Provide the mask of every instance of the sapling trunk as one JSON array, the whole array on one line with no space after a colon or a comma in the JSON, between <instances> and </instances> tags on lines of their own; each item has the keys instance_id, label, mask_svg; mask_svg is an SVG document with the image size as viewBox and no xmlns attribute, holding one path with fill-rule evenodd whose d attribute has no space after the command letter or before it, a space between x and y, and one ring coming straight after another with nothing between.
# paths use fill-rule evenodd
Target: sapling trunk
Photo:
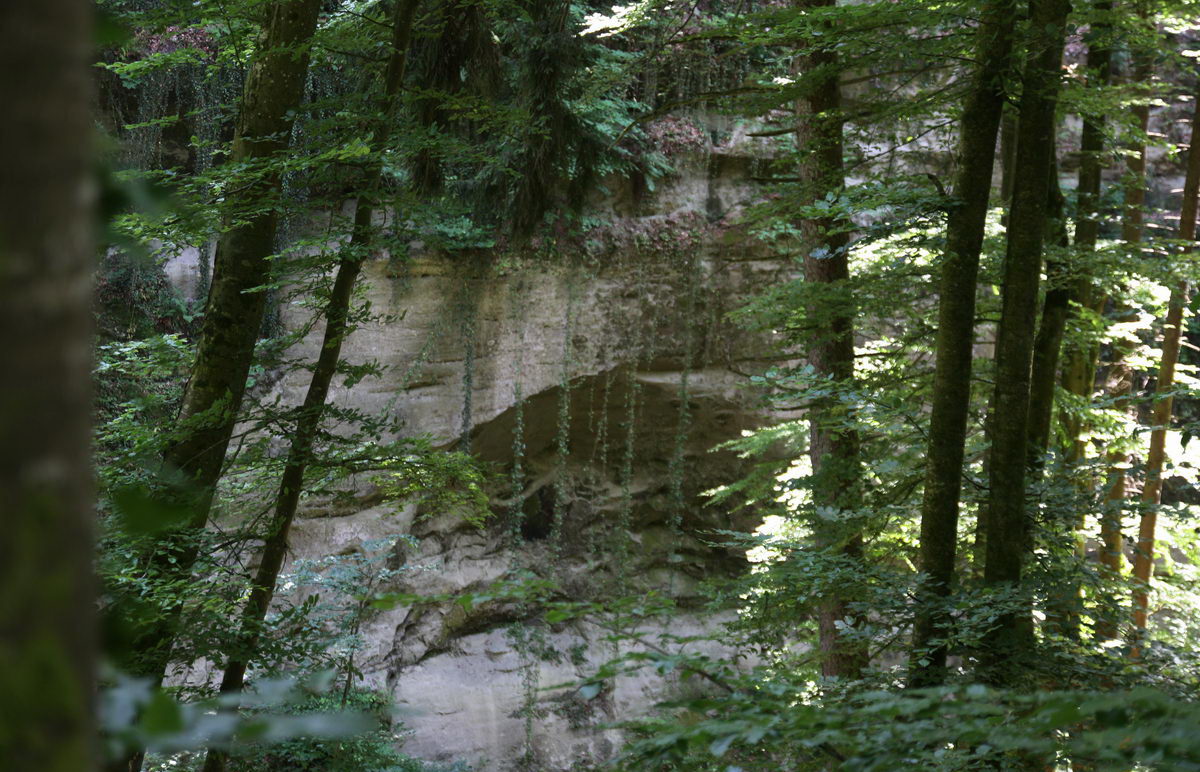
<instances>
[{"instance_id":1,"label":"sapling trunk","mask_svg":"<svg viewBox=\"0 0 1200 772\"><path fill-rule=\"evenodd\" d=\"M1134 653L1139 656L1148 618L1149 588L1153 568L1158 507L1161 501L1162 475L1166 455L1165 446L1167 432L1172 419L1174 378L1181 342L1184 313L1189 297L1188 281L1181 280L1173 287L1164 326L1161 360L1156 382L1150 447L1145 467L1145 480L1142 495L1142 510L1133 570L1133 623L1136 642ZM1196 231L1197 210L1200 191L1200 93L1194 99L1195 105L1191 123L1192 132L1187 158L1187 168L1177 237L1186 244L1186 250L1191 251Z\"/></svg>"}]
</instances>

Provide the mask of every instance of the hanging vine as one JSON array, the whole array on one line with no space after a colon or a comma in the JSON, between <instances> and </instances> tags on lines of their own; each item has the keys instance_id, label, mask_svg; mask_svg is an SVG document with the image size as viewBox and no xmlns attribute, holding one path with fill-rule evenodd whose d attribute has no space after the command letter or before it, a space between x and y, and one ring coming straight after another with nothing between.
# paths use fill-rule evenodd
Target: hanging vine
<instances>
[{"instance_id":1,"label":"hanging vine","mask_svg":"<svg viewBox=\"0 0 1200 772\"><path fill-rule=\"evenodd\" d=\"M571 488L568 461L570 450L571 410L571 378L575 368L574 331L578 307L580 278L578 267L573 265L567 268L566 279L567 300L564 311L562 355L559 383L559 399L555 443L554 499L551 530L551 542L554 553L556 567L561 563L562 551L562 529Z\"/></svg>"}]
</instances>

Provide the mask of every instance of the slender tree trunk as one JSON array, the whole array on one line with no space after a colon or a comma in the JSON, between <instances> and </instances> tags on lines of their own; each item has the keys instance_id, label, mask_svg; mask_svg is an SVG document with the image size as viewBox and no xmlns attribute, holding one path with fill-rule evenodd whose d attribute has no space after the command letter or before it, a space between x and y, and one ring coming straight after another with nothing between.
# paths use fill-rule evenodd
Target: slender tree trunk
<instances>
[{"instance_id":1,"label":"slender tree trunk","mask_svg":"<svg viewBox=\"0 0 1200 772\"><path fill-rule=\"evenodd\" d=\"M1146 158L1145 136L1149 123L1149 104L1139 102L1133 108L1138 136L1131 153L1127 151L1123 184L1125 205L1122 220L1122 239L1126 244L1131 258L1136 259L1140 250L1144 229L1143 209L1146 192L1145 170ZM1130 459L1124 451L1112 451L1107 456L1109 467L1101 523L1101 547L1099 559L1109 578L1116 580L1121 575L1124 540L1122 528L1122 509L1126 494L1127 467ZM1124 360L1137 344L1136 338L1114 343L1114 362L1109 377L1108 393L1122 408L1126 406L1133 390L1132 371ZM1147 52L1140 49L1134 52L1131 83L1148 83L1153 75L1152 62ZM1097 623L1096 635L1103 640L1115 638L1118 634L1118 623L1110 616L1103 616ZM1136 4L1138 16L1144 25L1148 20L1147 5L1139 0Z\"/></svg>"},{"instance_id":2,"label":"slender tree trunk","mask_svg":"<svg viewBox=\"0 0 1200 772\"><path fill-rule=\"evenodd\" d=\"M1126 493L1126 469L1129 459L1124 450L1112 450L1105 456L1108 464L1101 515L1100 534L1102 542L1098 557L1102 570L1109 579L1115 581L1121 576L1124 541L1122 532L1121 515ZM1106 380L1105 391L1114 408L1124 412L1129 410L1133 389L1133 370L1125 360L1132 353L1138 342L1135 337L1126 336L1113 341L1113 361L1109 368ZM1097 615L1096 634L1101 641L1115 638L1118 633L1117 622L1110 609L1100 609ZM1137 318L1128 308L1118 308L1115 322L1131 322Z\"/></svg>"},{"instance_id":3,"label":"slender tree trunk","mask_svg":"<svg viewBox=\"0 0 1200 772\"><path fill-rule=\"evenodd\" d=\"M186 473L197 501L191 526L203 528L243 395L264 310L265 294L253 289L267 283L278 223L277 199L281 183L279 173L265 171L240 192L240 206L248 216L229 226L218 241L213 278L199 340L196 363L186 389L178 421L181 429L165 454L167 463ZM307 42L314 32L321 0L278 0L270 8L259 55L247 78L230 162L262 165L286 150L296 112L302 98L308 61Z\"/></svg>"},{"instance_id":4,"label":"slender tree trunk","mask_svg":"<svg viewBox=\"0 0 1200 772\"><path fill-rule=\"evenodd\" d=\"M220 688L224 694L242 690L249 660L254 654L288 548L288 538L303 487L303 481L323 415L331 383L336 372L342 344L349 331L349 317L355 283L373 242L373 218L380 209L377 197L382 178L382 153L388 142L394 121L395 105L403 84L413 19L420 0L404 0L396 5L393 25L392 48L385 79L384 94L379 108L383 117L376 135L380 156L366 176L356 210L351 239L338 265L337 273L324 313L326 323L321 350L293 434L262 556L241 621L242 649L232 656L226 666ZM209 750L203 772L220 772L225 769L226 753Z\"/></svg>"},{"instance_id":5,"label":"slender tree trunk","mask_svg":"<svg viewBox=\"0 0 1200 772\"><path fill-rule=\"evenodd\" d=\"M1147 623L1149 587L1153 569L1158 504L1161 499L1162 473L1165 460L1165 442L1172 416L1173 400L1171 394L1181 341L1185 307L1188 303L1189 289L1187 281L1180 281L1172 290L1163 335L1162 357L1156 382L1152 432L1142 496L1143 513L1141 517L1134 565L1133 614L1134 633L1138 640L1134 650L1139 655ZM1188 244L1187 249L1191 250L1196 230L1198 195L1200 191L1200 94L1197 94L1192 121L1192 132L1187 159L1187 168L1180 219L1178 238Z\"/></svg>"},{"instance_id":6,"label":"slender tree trunk","mask_svg":"<svg viewBox=\"0 0 1200 772\"><path fill-rule=\"evenodd\" d=\"M938 684L944 679L947 647L931 643L944 635L950 621L946 608L939 608L953 586L962 473L969 404L977 277L994 164L994 149L1004 104L1003 77L1011 63L1016 0L994 0L985 7L978 33L976 71L963 116L960 139L958 175L953 193L959 202L949 212L946 253L941 270L938 332L931 421L922 512L919 566L926 578L927 601L919 607L914 627L910 684L917 687Z\"/></svg>"},{"instance_id":7,"label":"slender tree trunk","mask_svg":"<svg viewBox=\"0 0 1200 772\"><path fill-rule=\"evenodd\" d=\"M1064 334L1070 318L1077 313L1071 310L1095 307L1096 313L1102 313L1105 299L1093 300L1093 284L1088 265L1099 236L1099 213L1104 151L1104 114L1088 113L1083 116L1080 165L1077 190L1078 206L1075 228L1076 249L1073 258L1079 265L1072 272L1058 260L1047 271L1053 285L1047 290L1035 351L1032 382L1030 438L1034 469L1041 469L1040 460L1049 449L1056 386L1058 381L1057 364ZM1093 23L1088 42L1088 85L1100 90L1108 85L1110 74L1111 0L1097 0L1093 5ZM1099 351L1097 345L1069 345L1064 355L1062 382L1067 391L1081 398L1090 398L1094 387ZM1053 594L1047 612L1047 625L1069 638L1077 639L1079 632L1080 589L1077 581L1065 581ZM1067 431L1066 458L1072 465L1082 460L1086 449L1082 438L1083 422L1074 416L1064 421ZM1084 546L1078 532L1084 522L1081 510L1061 526L1074 542L1076 553L1082 554ZM1062 217L1062 198L1056 175L1051 195L1056 195L1058 216ZM1087 494L1091 486L1083 485L1080 493ZM1059 221L1064 231L1061 240L1065 240L1065 222Z\"/></svg>"},{"instance_id":8,"label":"slender tree trunk","mask_svg":"<svg viewBox=\"0 0 1200 772\"><path fill-rule=\"evenodd\" d=\"M95 587L92 574L92 502L90 449L92 316L91 279L93 268L91 162L91 2L81 0L0 3L0 61L7 76L0 78L0 102L8 112L0 128L0 325L5 341L0 358L0 506L4 515L0 549L0 764L12 772L85 772L96 768L98 752L92 715L97 643L94 622Z\"/></svg>"},{"instance_id":9,"label":"slender tree trunk","mask_svg":"<svg viewBox=\"0 0 1200 772\"><path fill-rule=\"evenodd\" d=\"M1124 199L1124 210L1122 224L1122 239L1128 244L1140 244L1144 234L1144 211L1146 192L1146 149L1145 136L1149 126L1150 104L1144 100L1140 100L1132 108L1138 133L1136 152L1126 155L1126 173L1123 181ZM1137 84L1148 84L1154 75L1153 64L1150 52L1139 49L1133 53L1133 69L1131 81ZM1150 24L1147 0L1135 0L1136 10L1142 24Z\"/></svg>"},{"instance_id":10,"label":"slender tree trunk","mask_svg":"<svg viewBox=\"0 0 1200 772\"><path fill-rule=\"evenodd\" d=\"M1084 262L1095 249L1099 234L1099 210L1103 164L1105 118L1103 114L1087 113L1083 117L1077 193L1078 211L1075 226L1075 242L1079 256ZM1060 273L1077 275L1070 285L1056 283L1047 293L1039 336L1047 345L1056 334L1060 344L1073 305L1080 308L1093 306L1091 278L1085 270ZM1096 0L1093 5L1094 21L1090 37L1087 62L1089 87L1104 88L1109 83L1111 56L1110 44L1112 0ZM1030 439L1043 453L1047 450L1053 410L1053 396L1056 373L1046 369L1039 371L1039 357L1035 357ZM1090 394L1095 380L1096 348L1072 346L1067 350L1063 370L1063 386L1073 393L1083 397ZM1078 439L1082 429L1081 423L1073 419L1068 422L1068 453L1077 460L1083 455ZM1040 345L1036 348L1044 358L1050 353ZM1053 357L1056 365L1060 346L1056 345ZM1061 197L1056 180L1052 193Z\"/></svg>"},{"instance_id":11,"label":"slender tree trunk","mask_svg":"<svg viewBox=\"0 0 1200 772\"><path fill-rule=\"evenodd\" d=\"M219 240L211 285L192 375L186 388L175 435L164 455L165 466L181 471L186 486L179 494L191 510L185 533L177 534L183 543L176 549L162 550L154 557L163 573L186 581L198 554L194 535L206 525L215 489L242 400L265 305L265 294L254 289L268 283L278 221L277 201L281 183L278 173L262 170L239 192L239 210ZM267 164L286 149L297 110L302 99L308 60L307 43L315 29L322 0L277 0L268 9L259 54L248 73L230 161L251 166ZM178 615L178 609L150 622L131 645L138 657L124 664L135 674L160 682L166 673ZM141 766L141 753L134 753L111 768L137 771ZM120 616L125 610L118 608L108 612Z\"/></svg>"},{"instance_id":12,"label":"slender tree trunk","mask_svg":"<svg viewBox=\"0 0 1200 772\"><path fill-rule=\"evenodd\" d=\"M1013 108L1009 107L1004 109L1001 118L999 147L1000 153L1000 167L1001 173L1000 196L1001 204L1004 208L1001 220L1002 225L1007 226L1009 211L1011 204L1015 171L1017 122L1017 114ZM1016 10L1015 2L1010 4L1015 17ZM1009 24L1011 29L1013 19L1011 17L1004 22ZM1008 57L1011 58L1011 43Z\"/></svg>"},{"instance_id":13,"label":"slender tree trunk","mask_svg":"<svg viewBox=\"0 0 1200 772\"><path fill-rule=\"evenodd\" d=\"M1047 260L1047 286L1034 344L1030 383L1030 401L1028 432L1029 468L1039 475L1042 469L1044 456L1048 452L1061 346L1069 314L1073 287L1068 278L1069 273L1064 254L1060 253ZM1052 160L1048 183L1048 200L1047 219L1052 243L1065 250L1069 245L1064 218L1064 199L1058 178L1057 163Z\"/></svg>"},{"instance_id":14,"label":"slender tree trunk","mask_svg":"<svg viewBox=\"0 0 1200 772\"><path fill-rule=\"evenodd\" d=\"M815 79L807 96L797 102L797 139L801 159L798 171L806 204L832 195L839 195L843 186L843 147L839 60L835 50L821 49L797 57L795 65L800 75ZM858 431L845 427L846 417L832 401L813 408L809 452L814 474L813 492L814 506L843 510L857 510L861 500ZM806 356L818 376L843 385L853 380L854 335L851 303L823 303L809 311L824 322L821 329L812 335ZM849 273L848 265L849 225L841 217L805 218L800 224L804 254L805 280L848 291ZM828 677L856 678L867 663L865 647L846 640L838 627L854 620L846 598L835 593L823 601L817 615L823 674ZM862 538L858 528L827 525L816 535L820 547L855 561L861 556ZM796 0L797 7L808 9L833 8L836 0Z\"/></svg>"},{"instance_id":15,"label":"slender tree trunk","mask_svg":"<svg viewBox=\"0 0 1200 772\"><path fill-rule=\"evenodd\" d=\"M1104 162L1104 136L1106 119L1103 113L1090 113L1083 116L1078 184L1078 212L1076 222L1076 239L1077 251L1085 266L1089 255L1095 251L1100 225L1099 208ZM1111 59L1110 45L1112 0L1098 0L1093 5L1095 19L1090 37L1087 66L1089 86L1100 89L1106 87L1110 79ZM1094 344L1071 346L1067 351L1062 384L1069 393L1088 399L1094 390L1099 351ZM1078 271L1071 299L1077 308L1103 313L1106 298L1095 298L1092 278L1086 269ZM1074 463L1082 461L1086 454L1085 442L1081 438L1085 427L1080 419L1072 417L1065 421L1067 461ZM1081 516L1075 525L1083 525Z\"/></svg>"},{"instance_id":16,"label":"slender tree trunk","mask_svg":"<svg viewBox=\"0 0 1200 772\"><path fill-rule=\"evenodd\" d=\"M996 589L1019 589L1029 539L1026 506L1027 437L1032 359L1048 190L1047 181L1054 154L1055 112L1065 31L1070 5L1067 0L1031 0L1029 51L1025 66L1019 116L1016 173L1004 271L1002 310L996 349L996 382L990 415L991 458L984 583ZM997 683L1009 683L1020 673L1020 660L1033 649L1032 626L1028 608L1006 611L986 637L984 678Z\"/></svg>"}]
</instances>

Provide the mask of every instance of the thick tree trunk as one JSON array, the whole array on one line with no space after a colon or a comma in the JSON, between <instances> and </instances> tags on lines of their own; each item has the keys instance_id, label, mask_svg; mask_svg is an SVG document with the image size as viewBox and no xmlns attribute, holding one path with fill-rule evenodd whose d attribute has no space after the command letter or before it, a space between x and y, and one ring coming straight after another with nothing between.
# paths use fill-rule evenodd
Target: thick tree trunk
<instances>
[{"instance_id":1,"label":"thick tree trunk","mask_svg":"<svg viewBox=\"0 0 1200 772\"><path fill-rule=\"evenodd\" d=\"M166 453L166 461L186 474L197 501L192 526L203 527L240 406L263 314L265 294L252 290L267 283L277 228L280 176L267 170L239 192L239 214L243 215L223 233L218 244L212 282L199 341L196 362L186 390L178 422L181 429ZM302 99L308 60L307 42L314 32L321 0L279 0L271 6L260 53L248 75L230 162L264 165L287 148L296 110Z\"/></svg>"},{"instance_id":2,"label":"thick tree trunk","mask_svg":"<svg viewBox=\"0 0 1200 772\"><path fill-rule=\"evenodd\" d=\"M1016 173L1004 271L1002 310L996 346L996 381L989 421L991 448L984 583L996 589L1016 589L1020 584L1029 540L1026 507L1026 483L1030 381L1048 190L1047 181L1054 154L1055 112L1066 23L1071 4L1066 0L1031 0L1029 50L1025 66L1019 116ZM1019 674L1021 658L1029 654L1033 645L1032 626L1028 608L1006 611L986 637L984 679L1008 684Z\"/></svg>"},{"instance_id":3,"label":"thick tree trunk","mask_svg":"<svg viewBox=\"0 0 1200 772\"><path fill-rule=\"evenodd\" d=\"M941 683L945 673L947 646L931 644L945 634L950 619L941 602L950 592L953 583L963 459L969 406L977 276L994 165L994 149L1004 104L1003 78L1012 58L1015 0L994 0L985 7L978 33L976 71L962 120L959 151L959 169L954 191L957 204L950 210L947 227L947 249L941 269L939 315L932 408L921 525L920 570L926 577L925 601L918 610L914 630L910 685L925 686Z\"/></svg>"},{"instance_id":4,"label":"thick tree trunk","mask_svg":"<svg viewBox=\"0 0 1200 772\"><path fill-rule=\"evenodd\" d=\"M382 153L388 142L394 122L395 105L403 83L413 19L420 0L405 0L396 4L392 40L392 51L385 76L384 95L379 108L383 118L376 133L379 155L366 176L356 210L351 238L338 265L337 274L324 311L326 322L322 345L293 434L262 556L241 620L240 632L242 639L240 650L228 660L220 687L223 694L242 690L249 660L253 657L287 551L289 534L303 487L303 482L323 416L331 383L336 373L342 344L349 331L349 319L354 287L364 259L369 255L373 240L374 214L381 209L377 198L382 178ZM225 769L226 753L211 750L205 759L204 772L221 772Z\"/></svg>"},{"instance_id":5,"label":"thick tree trunk","mask_svg":"<svg viewBox=\"0 0 1200 772\"><path fill-rule=\"evenodd\" d=\"M843 147L839 60L835 51L822 49L797 57L796 68L801 75L815 79L806 97L797 102L797 140L801 159L798 172L806 204L839 194L843 186ZM809 455L812 463L814 505L844 511L857 509L861 503L859 443L858 431L845 427L845 416L832 401L812 408ZM818 376L843 384L853 380L854 339L852 305L823 303L809 312L825 324L811 336L806 356ZM829 285L848 291L848 224L839 217L803 219L800 224L806 281ZM856 678L868 662L863 646L846 640L838 626L854 620L845 597L835 594L824 599L818 611L819 645L822 656L822 672L826 677ZM861 556L862 540L857 527L824 526L817 535L818 547L854 560ZM809 9L833 7L836 0L796 0L797 7Z\"/></svg>"},{"instance_id":6,"label":"thick tree trunk","mask_svg":"<svg viewBox=\"0 0 1200 772\"><path fill-rule=\"evenodd\" d=\"M260 170L238 194L238 211L218 242L213 278L198 343L196 360L184 397L175 434L164 455L165 465L182 473L185 488L177 493L191 509L182 547L170 551L170 558L156 557L165 573L186 581L198 553L192 536L205 526L230 439L240 409L265 306L264 293L253 290L268 282L277 229L280 176L270 170ZM321 0L278 0L269 7L258 56L248 73L230 162L263 167L287 148L297 108L302 100L308 62L307 43L315 31ZM125 664L134 674L160 681L167 671L177 612L151 622L131 646L138 657ZM120 762L114 769L141 769L140 753ZM121 615L122 608L109 611Z\"/></svg>"},{"instance_id":7,"label":"thick tree trunk","mask_svg":"<svg viewBox=\"0 0 1200 772\"><path fill-rule=\"evenodd\" d=\"M1162 472L1165 460L1165 442L1172 416L1173 406L1172 390L1180 346L1185 309L1188 303L1189 289L1187 281L1180 281L1172 290L1163 335L1162 356L1156 383L1153 413L1153 427L1142 496L1143 512L1141 517L1134 565L1133 614L1134 635L1138 638L1143 637L1147 622L1149 588L1153 567L1158 506L1161 498ZM1200 94L1196 95L1178 235L1180 240L1188 243L1189 252L1195 236L1198 204L1197 197L1200 192ZM1140 653L1140 639L1134 651Z\"/></svg>"},{"instance_id":8,"label":"thick tree trunk","mask_svg":"<svg viewBox=\"0 0 1200 772\"><path fill-rule=\"evenodd\" d=\"M8 112L0 128L0 325L5 339L0 361L0 510L4 513L0 553L0 766L12 772L86 772L96 767L98 752L92 715L97 640L95 635L90 444L92 317L91 278L93 270L91 160L91 2L81 0L0 3L0 61L7 76L0 78L0 102Z\"/></svg>"}]
</instances>

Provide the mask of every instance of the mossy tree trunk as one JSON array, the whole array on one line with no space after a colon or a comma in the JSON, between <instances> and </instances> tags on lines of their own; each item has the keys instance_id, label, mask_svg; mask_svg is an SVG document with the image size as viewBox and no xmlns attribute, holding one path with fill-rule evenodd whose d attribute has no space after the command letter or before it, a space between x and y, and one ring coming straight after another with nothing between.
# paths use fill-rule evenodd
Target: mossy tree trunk
<instances>
[{"instance_id":1,"label":"mossy tree trunk","mask_svg":"<svg viewBox=\"0 0 1200 772\"><path fill-rule=\"evenodd\" d=\"M914 630L910 685L933 686L944 679L947 647L939 642L951 623L944 601L953 586L965 440L970 399L978 267L991 188L996 140L1005 101L1003 78L1011 63L1016 0L993 0L985 7L978 33L976 70L963 115L960 138L958 175L953 192L957 202L948 215L946 253L941 267L938 329L930 430L922 508L919 567L926 578L924 601L918 609Z\"/></svg>"},{"instance_id":2,"label":"mossy tree trunk","mask_svg":"<svg viewBox=\"0 0 1200 772\"><path fill-rule=\"evenodd\" d=\"M264 310L265 293L255 290L270 280L270 258L274 251L279 212L280 176L269 164L287 148L296 112L302 99L308 60L307 46L315 28L321 0L280 0L270 5L258 56L247 77L230 162L259 169L239 192L236 221L230 222L218 242L212 282L197 347L196 362L184 395L178 422L180 428L165 454L165 462L185 473L196 501L192 526L201 528L206 522L211 499L224 462L229 439L240 408Z\"/></svg>"},{"instance_id":3,"label":"mossy tree trunk","mask_svg":"<svg viewBox=\"0 0 1200 772\"><path fill-rule=\"evenodd\" d=\"M991 447L984 583L997 590L1019 592L1029 539L1026 505L1030 380L1048 195L1048 180L1055 147L1055 114L1066 25L1071 4L1066 0L1030 0L1030 32L1020 103L1013 201L1008 228L1003 281L1002 311L996 343L996 381L989 417ZM1032 623L1028 606L1022 603L1004 610L994 627L986 634L982 676L993 683L1009 683L1019 675L1022 658L1028 658L1033 646Z\"/></svg>"},{"instance_id":4,"label":"mossy tree trunk","mask_svg":"<svg viewBox=\"0 0 1200 772\"><path fill-rule=\"evenodd\" d=\"M4 531L0 544L0 764L12 772L86 772L96 767L98 752L92 714L96 660L92 535L91 394L93 223L91 176L91 2L83 0L0 3L0 62L8 76L0 79L0 102L9 112L0 128L0 325L5 337L0 363L0 497Z\"/></svg>"},{"instance_id":5,"label":"mossy tree trunk","mask_svg":"<svg viewBox=\"0 0 1200 772\"><path fill-rule=\"evenodd\" d=\"M240 409L265 307L265 293L255 290L268 283L277 230L281 177L271 164L287 148L296 112L302 100L308 63L308 43L316 28L321 0L278 0L267 7L259 51L246 79L230 162L247 166L249 182L237 192L236 208L218 242L213 277L197 347L196 361L186 390L174 434L164 454L164 465L183 474L179 496L191 511L178 546L163 545L154 557L164 574L186 582L197 556L195 533L205 527L233 429ZM130 647L135 656L126 665L134 674L160 681L166 674L179 613L172 612L149 621ZM141 769L141 754L134 754L117 765L117 769ZM120 616L124 609L116 608L108 612Z\"/></svg>"},{"instance_id":6,"label":"mossy tree trunk","mask_svg":"<svg viewBox=\"0 0 1200 772\"><path fill-rule=\"evenodd\" d=\"M363 262L372 250L375 213L384 211L379 201L383 154L395 122L395 106L403 85L413 21L419 0L403 0L395 5L390 55L385 78L383 96L378 106L380 119L376 132L377 156L371 168L367 171L357 205L350 242L344 249L324 311L325 327L321 348L304 401L299 409L261 558L241 620L239 650L231 655L224 671L220 687L223 693L239 692L243 687L249 661L254 655L287 551L290 531L302 492L305 472L312 458L313 448L324 414L330 387L338 368L342 343L350 331L349 320L355 284ZM220 772L226 768L226 753L210 750L205 761L204 772Z\"/></svg>"}]
</instances>

